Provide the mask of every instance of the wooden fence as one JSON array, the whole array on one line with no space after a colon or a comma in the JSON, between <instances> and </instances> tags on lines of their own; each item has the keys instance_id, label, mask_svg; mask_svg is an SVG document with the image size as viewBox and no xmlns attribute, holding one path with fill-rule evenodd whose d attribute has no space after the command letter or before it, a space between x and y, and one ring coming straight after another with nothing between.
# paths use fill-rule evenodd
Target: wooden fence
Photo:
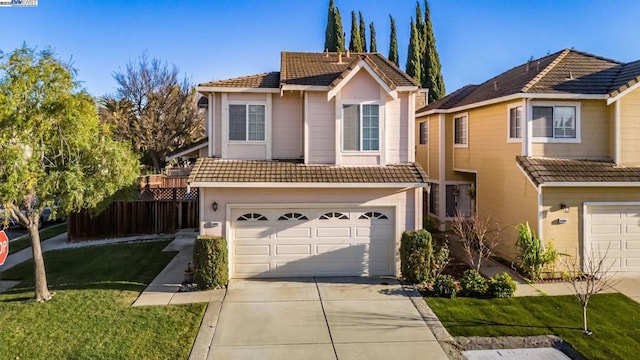
<instances>
[{"instance_id":1,"label":"wooden fence","mask_svg":"<svg viewBox=\"0 0 640 360\"><path fill-rule=\"evenodd\" d=\"M171 234L182 228L197 228L199 216L198 205L198 189L192 189L188 193L185 188L148 188L141 190L138 200L126 202L114 202L105 210L101 213L92 217L89 211L83 211L71 215L68 219L68 236L70 241L78 241L91 239L162 233Z\"/></svg>"},{"instance_id":2,"label":"wooden fence","mask_svg":"<svg viewBox=\"0 0 640 360\"><path fill-rule=\"evenodd\" d=\"M166 176L162 174L141 176L139 178L139 184L140 188L186 188L188 179L188 172L186 175L182 174L181 176ZM184 168L180 168L181 170Z\"/></svg>"}]
</instances>

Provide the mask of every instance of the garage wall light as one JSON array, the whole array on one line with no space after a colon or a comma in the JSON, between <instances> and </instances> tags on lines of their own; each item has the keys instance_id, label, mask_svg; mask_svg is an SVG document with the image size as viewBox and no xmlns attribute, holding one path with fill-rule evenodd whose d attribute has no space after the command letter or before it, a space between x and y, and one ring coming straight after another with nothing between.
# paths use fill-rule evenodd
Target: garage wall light
<instances>
[{"instance_id":1,"label":"garage wall light","mask_svg":"<svg viewBox=\"0 0 640 360\"><path fill-rule=\"evenodd\" d=\"M217 201L216 203L215 200L212 204L212 208L214 212L217 211L218 207Z\"/></svg>"}]
</instances>

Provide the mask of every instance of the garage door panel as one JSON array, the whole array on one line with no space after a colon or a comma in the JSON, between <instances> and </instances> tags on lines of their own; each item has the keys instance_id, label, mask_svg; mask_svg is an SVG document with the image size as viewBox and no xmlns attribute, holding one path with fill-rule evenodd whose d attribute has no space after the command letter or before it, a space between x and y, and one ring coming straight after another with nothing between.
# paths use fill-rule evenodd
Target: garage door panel
<instances>
[{"instance_id":1,"label":"garage door panel","mask_svg":"<svg viewBox=\"0 0 640 360\"><path fill-rule=\"evenodd\" d=\"M395 271L394 259L395 251L395 228L391 210L384 208L360 209L238 209L232 211L232 235L231 243L234 249L231 261L233 265L232 277L335 276L392 275ZM251 213L265 216L269 220L259 220ZM240 221L236 220L245 215L250 220Z\"/></svg>"},{"instance_id":2,"label":"garage door panel","mask_svg":"<svg viewBox=\"0 0 640 360\"><path fill-rule=\"evenodd\" d=\"M600 252L603 252L607 250L611 251L620 250L622 249L621 241L617 241L613 240L609 241L604 241L592 240L592 244L591 248L594 250L600 250Z\"/></svg>"},{"instance_id":3,"label":"garage door panel","mask_svg":"<svg viewBox=\"0 0 640 360\"><path fill-rule=\"evenodd\" d=\"M607 235L612 234L620 234L622 233L621 229L621 225L601 224L602 225L592 226L591 229L591 233L595 235L603 234Z\"/></svg>"},{"instance_id":4,"label":"garage door panel","mask_svg":"<svg viewBox=\"0 0 640 360\"><path fill-rule=\"evenodd\" d=\"M640 272L640 206L610 205L593 205L588 207L587 212L588 230L586 236L592 250L597 258L606 257L605 266L611 266L612 271L629 272Z\"/></svg>"},{"instance_id":5,"label":"garage door panel","mask_svg":"<svg viewBox=\"0 0 640 360\"><path fill-rule=\"evenodd\" d=\"M311 255L311 245L307 244L279 244L275 246L277 255Z\"/></svg>"},{"instance_id":6,"label":"garage door panel","mask_svg":"<svg viewBox=\"0 0 640 360\"><path fill-rule=\"evenodd\" d=\"M640 223L636 223L638 224L628 225L626 225L625 228L625 232L628 234L640 234ZM640 238L638 239L639 241L640 239Z\"/></svg>"},{"instance_id":7,"label":"garage door panel","mask_svg":"<svg viewBox=\"0 0 640 360\"><path fill-rule=\"evenodd\" d=\"M640 250L640 239L635 239L633 240L629 240L625 242L625 249L632 250Z\"/></svg>"},{"instance_id":8,"label":"garage door panel","mask_svg":"<svg viewBox=\"0 0 640 360\"><path fill-rule=\"evenodd\" d=\"M240 256L247 255L263 255L270 256L270 245L234 245L235 254Z\"/></svg>"}]
</instances>

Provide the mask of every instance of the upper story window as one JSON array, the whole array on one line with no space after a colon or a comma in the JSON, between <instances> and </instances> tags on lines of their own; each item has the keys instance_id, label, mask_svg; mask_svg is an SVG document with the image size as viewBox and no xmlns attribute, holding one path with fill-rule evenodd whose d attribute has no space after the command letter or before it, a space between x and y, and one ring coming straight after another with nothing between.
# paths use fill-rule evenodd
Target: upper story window
<instances>
[{"instance_id":1,"label":"upper story window","mask_svg":"<svg viewBox=\"0 0 640 360\"><path fill-rule=\"evenodd\" d=\"M228 136L230 141L265 141L265 105L249 104L231 104L229 107L229 132Z\"/></svg>"},{"instance_id":2,"label":"upper story window","mask_svg":"<svg viewBox=\"0 0 640 360\"><path fill-rule=\"evenodd\" d=\"M468 147L468 118L467 113L463 115L459 115L454 118L454 146L461 147Z\"/></svg>"},{"instance_id":3,"label":"upper story window","mask_svg":"<svg viewBox=\"0 0 640 360\"><path fill-rule=\"evenodd\" d=\"M428 121L424 121L419 123L419 144L424 145L428 144L429 129L429 125Z\"/></svg>"},{"instance_id":4,"label":"upper story window","mask_svg":"<svg viewBox=\"0 0 640 360\"><path fill-rule=\"evenodd\" d=\"M380 146L379 106L376 104L349 104L343 106L343 151L378 151Z\"/></svg>"},{"instance_id":5,"label":"upper story window","mask_svg":"<svg viewBox=\"0 0 640 360\"><path fill-rule=\"evenodd\" d=\"M508 140L514 141L521 141L522 137L523 123L523 110L522 106L511 106L509 108L508 131Z\"/></svg>"},{"instance_id":6,"label":"upper story window","mask_svg":"<svg viewBox=\"0 0 640 360\"><path fill-rule=\"evenodd\" d=\"M580 109L578 104L565 104L559 105L544 103L533 104L532 109L532 135L535 141L579 142L580 117L579 116Z\"/></svg>"}]
</instances>

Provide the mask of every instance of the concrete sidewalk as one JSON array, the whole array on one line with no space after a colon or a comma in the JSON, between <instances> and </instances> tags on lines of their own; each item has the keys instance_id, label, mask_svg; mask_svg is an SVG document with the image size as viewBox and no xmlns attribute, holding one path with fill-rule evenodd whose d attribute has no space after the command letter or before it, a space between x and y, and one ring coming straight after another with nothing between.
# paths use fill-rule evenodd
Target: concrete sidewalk
<instances>
[{"instance_id":1,"label":"concrete sidewalk","mask_svg":"<svg viewBox=\"0 0 640 360\"><path fill-rule=\"evenodd\" d=\"M178 253L144 290L131 306L147 306L170 305L203 302L220 302L224 296L226 289L220 289L203 291L178 292L184 279L184 273L189 263L193 261L193 246L197 233L195 229L181 229L175 235L175 239L162 251L178 251Z\"/></svg>"}]
</instances>

